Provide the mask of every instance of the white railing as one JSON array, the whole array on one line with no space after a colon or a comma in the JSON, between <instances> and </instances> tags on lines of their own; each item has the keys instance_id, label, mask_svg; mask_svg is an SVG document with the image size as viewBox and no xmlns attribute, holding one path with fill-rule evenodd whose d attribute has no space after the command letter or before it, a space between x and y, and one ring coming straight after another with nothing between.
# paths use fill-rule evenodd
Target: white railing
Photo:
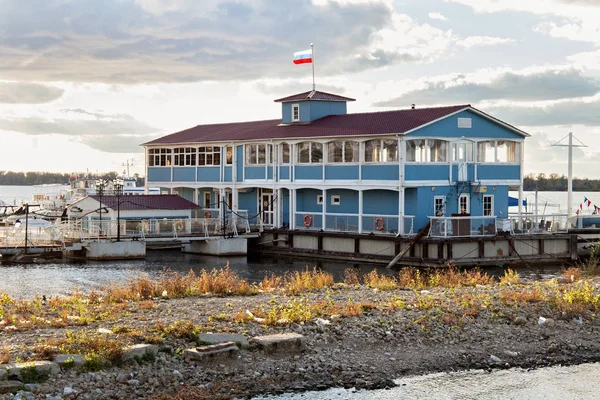
<instances>
[{"instance_id":1,"label":"white railing","mask_svg":"<svg viewBox=\"0 0 600 400\"><path fill-rule=\"evenodd\" d=\"M59 226L49 225L50 226L36 227L28 227L26 236L25 226L16 227L12 226L8 227L0 227L0 247L6 248L25 247L25 239L27 235L27 246L33 247L38 246L64 246L64 237Z\"/></svg>"},{"instance_id":2,"label":"white railing","mask_svg":"<svg viewBox=\"0 0 600 400\"><path fill-rule=\"evenodd\" d=\"M465 237L488 236L494 236L497 234L496 221L496 216L490 216L435 217L429 216L431 224L428 237Z\"/></svg>"},{"instance_id":3,"label":"white railing","mask_svg":"<svg viewBox=\"0 0 600 400\"><path fill-rule=\"evenodd\" d=\"M339 214L315 212L300 212L293 213L296 229L324 230L331 232L365 233L384 234L392 234L406 236L414 235L414 216L403 216L403 228L400 232L399 225L400 219L398 215L372 214Z\"/></svg>"},{"instance_id":4,"label":"white railing","mask_svg":"<svg viewBox=\"0 0 600 400\"><path fill-rule=\"evenodd\" d=\"M497 229L516 234L539 234L550 233L567 232L569 226L567 214L524 214L520 216L510 214L508 219L500 219L497 222L503 226Z\"/></svg>"}]
</instances>

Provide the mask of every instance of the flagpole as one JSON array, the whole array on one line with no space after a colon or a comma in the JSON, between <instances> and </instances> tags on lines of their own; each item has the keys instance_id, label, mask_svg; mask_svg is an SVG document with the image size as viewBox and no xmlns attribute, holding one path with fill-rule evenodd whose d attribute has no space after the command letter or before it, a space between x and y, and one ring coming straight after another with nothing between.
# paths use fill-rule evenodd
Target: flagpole
<instances>
[{"instance_id":1,"label":"flagpole","mask_svg":"<svg viewBox=\"0 0 600 400\"><path fill-rule=\"evenodd\" d=\"M313 88L313 91L315 91L315 76L314 67L315 63L314 52L314 47L313 43L311 43L311 47L312 67Z\"/></svg>"}]
</instances>

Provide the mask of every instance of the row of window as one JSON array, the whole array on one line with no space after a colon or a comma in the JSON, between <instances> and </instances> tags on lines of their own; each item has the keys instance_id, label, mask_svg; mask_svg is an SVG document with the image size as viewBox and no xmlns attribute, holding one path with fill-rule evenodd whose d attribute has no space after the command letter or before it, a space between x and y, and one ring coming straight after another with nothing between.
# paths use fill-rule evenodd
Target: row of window
<instances>
[{"instance_id":1,"label":"row of window","mask_svg":"<svg viewBox=\"0 0 600 400\"><path fill-rule=\"evenodd\" d=\"M475 160L475 147L476 151L476 161L489 163L498 162L520 162L520 143L512 141L484 141L475 143L467 141L453 143L437 139L417 139L406 141L406 162L447 162L449 159L456 162L471 162ZM343 140L326 143L312 142L301 142L296 145L296 159L298 163L313 164L320 164L324 162L324 154L327 154L327 163L356 163L360 161L360 142ZM195 147L184 147L172 149L149 149L149 166L216 166L221 164L221 147L217 146ZM397 162L399 156L397 139L376 139L364 142L364 162ZM270 144L245 144L246 165L266 165L274 162L274 146ZM291 160L291 145L286 143L279 144L281 164L289 164ZM225 146L225 165L231 165L233 150L232 146Z\"/></svg>"},{"instance_id":2,"label":"row of window","mask_svg":"<svg viewBox=\"0 0 600 400\"><path fill-rule=\"evenodd\" d=\"M474 151L476 143L477 154L476 161L489 163L498 162L520 162L520 143L506 140L473 142L467 141L452 143L450 147L450 142L436 139L418 139L406 141L406 158L407 162L446 162L450 156L452 161L461 161L470 162L474 161Z\"/></svg>"},{"instance_id":3,"label":"row of window","mask_svg":"<svg viewBox=\"0 0 600 400\"><path fill-rule=\"evenodd\" d=\"M434 196L434 216L442 216L446 215L446 197L442 196ZM483 216L492 216L494 211L494 195L483 195ZM461 194L458 199L458 208L457 212L460 214L470 213L470 204L469 202L470 198L470 194Z\"/></svg>"}]
</instances>

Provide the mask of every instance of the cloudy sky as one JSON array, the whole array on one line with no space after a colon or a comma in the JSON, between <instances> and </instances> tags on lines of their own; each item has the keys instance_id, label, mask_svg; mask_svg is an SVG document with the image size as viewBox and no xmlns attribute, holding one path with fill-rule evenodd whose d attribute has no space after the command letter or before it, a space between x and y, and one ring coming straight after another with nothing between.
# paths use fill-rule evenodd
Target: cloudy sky
<instances>
[{"instance_id":1,"label":"cloudy sky","mask_svg":"<svg viewBox=\"0 0 600 400\"><path fill-rule=\"evenodd\" d=\"M526 173L566 173L566 148L550 146L571 132L589 147L574 150L574 175L600 179L600 68L600 0L98 0L0 0L0 170L31 171L122 171L124 162L133 160L133 172L143 173L142 142L203 123L279 118L281 109L272 99L311 89L311 65L293 65L292 54L314 43L317 88L358 99L349 105L349 113L406 108L413 102L419 107L468 103L532 134L526 145Z\"/></svg>"}]
</instances>

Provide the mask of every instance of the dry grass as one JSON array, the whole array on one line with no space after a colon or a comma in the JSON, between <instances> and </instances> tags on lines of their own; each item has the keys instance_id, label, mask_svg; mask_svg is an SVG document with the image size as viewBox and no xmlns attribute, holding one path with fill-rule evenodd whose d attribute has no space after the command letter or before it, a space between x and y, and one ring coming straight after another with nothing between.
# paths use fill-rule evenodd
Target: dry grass
<instances>
[{"instance_id":1,"label":"dry grass","mask_svg":"<svg viewBox=\"0 0 600 400\"><path fill-rule=\"evenodd\" d=\"M58 350L59 353L66 354L82 354L88 359L92 360L101 364L100 366L109 365L117 365L121 363L123 352L123 348L126 343L119 339L99 334L93 334L82 330L78 332L67 330L65 333L65 338L48 340L47 345Z\"/></svg>"},{"instance_id":2,"label":"dry grass","mask_svg":"<svg viewBox=\"0 0 600 400\"><path fill-rule=\"evenodd\" d=\"M547 297L543 291L538 287L531 287L533 288L528 288L516 290L504 291L499 295L502 304L510 306L517 306L528 303L536 303L546 301Z\"/></svg>"},{"instance_id":3,"label":"dry grass","mask_svg":"<svg viewBox=\"0 0 600 400\"><path fill-rule=\"evenodd\" d=\"M357 268L349 268L344 270L344 283L351 286L355 286L360 285L360 270Z\"/></svg>"},{"instance_id":4,"label":"dry grass","mask_svg":"<svg viewBox=\"0 0 600 400\"><path fill-rule=\"evenodd\" d=\"M562 289L557 293L554 302L555 305L558 310L565 313L569 316L578 316L586 313L590 311L595 312L600 309L600 294L596 294L593 285L588 281L584 281L579 284Z\"/></svg>"},{"instance_id":5,"label":"dry grass","mask_svg":"<svg viewBox=\"0 0 600 400\"><path fill-rule=\"evenodd\" d=\"M391 290L399 288L400 286L397 279L395 277L378 273L376 270L374 270L364 276L363 279L364 284L369 287L381 290Z\"/></svg>"},{"instance_id":6,"label":"dry grass","mask_svg":"<svg viewBox=\"0 0 600 400\"><path fill-rule=\"evenodd\" d=\"M335 284L332 274L320 271L316 267L312 270L306 269L300 272L296 271L292 273L287 273L284 278L284 289L287 294L296 295L304 291L311 290L321 289L333 286Z\"/></svg>"},{"instance_id":7,"label":"dry grass","mask_svg":"<svg viewBox=\"0 0 600 400\"><path fill-rule=\"evenodd\" d=\"M7 364L10 362L11 358L10 352L8 349L4 348L0 348L0 364Z\"/></svg>"},{"instance_id":8,"label":"dry grass","mask_svg":"<svg viewBox=\"0 0 600 400\"><path fill-rule=\"evenodd\" d=\"M561 278L568 280L571 282L575 282L580 280L582 276L582 272L581 268L575 267L569 267L569 268L561 270Z\"/></svg>"},{"instance_id":9,"label":"dry grass","mask_svg":"<svg viewBox=\"0 0 600 400\"><path fill-rule=\"evenodd\" d=\"M520 283L520 279L518 273L511 269L509 269L504 272L504 274L500 279L500 285L515 285Z\"/></svg>"}]
</instances>

